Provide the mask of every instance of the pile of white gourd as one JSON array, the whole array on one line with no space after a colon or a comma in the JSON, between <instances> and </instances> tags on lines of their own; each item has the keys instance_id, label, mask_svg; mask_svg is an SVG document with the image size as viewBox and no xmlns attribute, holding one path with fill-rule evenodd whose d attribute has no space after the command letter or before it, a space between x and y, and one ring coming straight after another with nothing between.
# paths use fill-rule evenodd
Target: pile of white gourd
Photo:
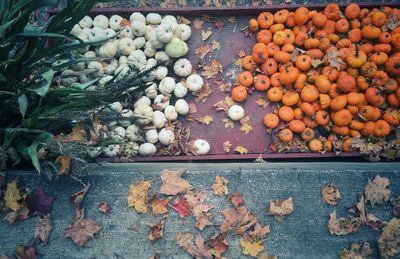
<instances>
[{"instance_id":1,"label":"pile of white gourd","mask_svg":"<svg viewBox=\"0 0 400 259\"><path fill-rule=\"evenodd\" d=\"M90 86L95 89L103 86L117 74L117 80L126 75L130 68L139 70L154 66L157 63L163 63L146 79L148 86L144 95L132 105L124 107L122 102L114 102L109 108L121 114L128 120L108 124L112 139L118 141L124 141L124 145L116 144L101 148L93 148L90 155L95 157L101 154L111 157L140 155L145 156L152 156L156 154L158 145L166 146L175 141L175 133L171 130L165 128L166 122L177 120L178 116L189 114L189 105L184 99L188 92L197 92L201 90L204 84L202 77L197 74L192 73L192 64L187 58L181 58L189 52L186 42L191 36L191 27L185 24L179 24L176 18L170 15L162 16L155 13L150 13L145 16L137 11L129 15L130 24L123 21L122 17L118 15L113 15L109 18L104 15L98 15L93 19L87 16L74 26L71 33L84 41L98 41L109 39L105 42L93 44L91 48L82 53L84 57L97 57L104 58L104 61L97 61L81 62L71 67L70 72L88 69L95 72L77 77L67 77L60 83L66 87L78 82L83 83L99 78L96 85ZM207 154L210 150L210 145L206 140L198 139L193 142L198 155ZM130 121L134 118L134 124Z\"/></svg>"}]
</instances>

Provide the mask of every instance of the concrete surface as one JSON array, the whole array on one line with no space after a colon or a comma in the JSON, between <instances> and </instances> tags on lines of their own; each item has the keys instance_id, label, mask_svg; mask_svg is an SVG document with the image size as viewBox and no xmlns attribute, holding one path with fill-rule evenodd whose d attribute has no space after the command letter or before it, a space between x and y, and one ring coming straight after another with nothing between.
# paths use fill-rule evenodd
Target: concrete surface
<instances>
[{"instance_id":1,"label":"concrete surface","mask_svg":"<svg viewBox=\"0 0 400 259\"><path fill-rule=\"evenodd\" d=\"M161 258L192 258L175 244L176 233L186 231L198 233L194 228L194 221L193 217L181 219L177 213L171 209L165 227L164 238L153 243L146 239L150 229L144 222L155 223L161 218L149 215L139 215L132 209L127 207L127 197L130 184L143 179L154 179L152 191L158 190L160 182L159 173L164 168L172 169L177 168L189 169L184 177L197 189L207 191L208 195L206 202L217 207L210 211L215 214L214 223L219 222L222 218L217 212L229 206L225 198L212 195L211 187L216 175L223 175L229 182L230 192L237 190L243 193L246 202L245 206L253 212L262 223L271 223L271 234L265 238L264 244L267 251L282 258L336 258L341 248L347 247L353 242L369 240L376 249L376 239L380 233L363 226L359 232L345 237L330 236L326 225L329 215L336 208L339 216L346 216L345 208L356 202L358 193L362 192L367 181L378 174L389 178L391 182L389 187L394 197L400 195L400 163L316 163L214 164L195 163L185 164L106 164L95 166L82 178L82 182L90 182L92 186L83 203L87 217L92 218L100 223L102 231L84 247L79 247L73 244L72 240L64 238L63 231L68 225L73 215L73 209L68 203L69 196L83 187L80 183L67 177L62 177L49 181L30 171L14 171L10 173L10 179L18 177L23 185L32 188L42 186L48 195L56 196L52 211L53 230L51 234L49 244L45 246L39 245L37 249L43 258L148 258L157 252L161 251ZM36 217L10 226L6 221L0 221L0 253L9 254L14 251L16 243L28 243L33 236ZM282 224L267 214L270 199L283 199L290 196L294 199L294 213L286 218ZM341 192L342 199L336 207L328 206L321 201L320 190L327 182L334 182ZM247 258L241 254L239 238L230 236L229 241L230 249L225 255L231 258ZM371 210L384 220L390 219L391 205L387 202L384 206ZM98 204L103 201L108 201L113 211L110 218L98 212ZM212 226L201 232L204 238L209 237L216 228ZM4 218L4 212L0 212L0 217Z\"/></svg>"}]
</instances>

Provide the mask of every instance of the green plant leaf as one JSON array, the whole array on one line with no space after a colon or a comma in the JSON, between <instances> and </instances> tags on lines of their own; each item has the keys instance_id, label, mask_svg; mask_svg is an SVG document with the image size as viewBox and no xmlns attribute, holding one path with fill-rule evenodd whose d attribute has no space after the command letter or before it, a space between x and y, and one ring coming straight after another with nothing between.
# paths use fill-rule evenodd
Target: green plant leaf
<instances>
[{"instance_id":1,"label":"green plant leaf","mask_svg":"<svg viewBox=\"0 0 400 259\"><path fill-rule=\"evenodd\" d=\"M41 75L43 79L37 84L39 85L38 87L27 89L43 97L46 95L49 90L54 77L55 71L51 69L48 70Z\"/></svg>"},{"instance_id":2,"label":"green plant leaf","mask_svg":"<svg viewBox=\"0 0 400 259\"><path fill-rule=\"evenodd\" d=\"M38 145L36 141L35 141L29 146L24 148L24 150L30 158L33 166L34 166L39 173L41 173L41 168L40 163L38 159L37 152Z\"/></svg>"},{"instance_id":3,"label":"green plant leaf","mask_svg":"<svg viewBox=\"0 0 400 259\"><path fill-rule=\"evenodd\" d=\"M88 87L92 85L98 81L99 81L100 78L96 78L98 79L95 79L85 83L75 83L71 85L71 87L82 90L82 89L86 89Z\"/></svg>"},{"instance_id":4,"label":"green plant leaf","mask_svg":"<svg viewBox=\"0 0 400 259\"><path fill-rule=\"evenodd\" d=\"M28 100L25 94L23 94L18 97L18 99L19 109L22 116L24 119L28 106Z\"/></svg>"}]
</instances>

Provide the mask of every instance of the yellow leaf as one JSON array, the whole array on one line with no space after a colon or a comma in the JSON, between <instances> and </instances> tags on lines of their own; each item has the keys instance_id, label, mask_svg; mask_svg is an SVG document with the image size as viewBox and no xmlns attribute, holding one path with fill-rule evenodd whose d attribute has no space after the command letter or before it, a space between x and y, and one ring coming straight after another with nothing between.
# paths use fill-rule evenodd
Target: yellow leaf
<instances>
[{"instance_id":1,"label":"yellow leaf","mask_svg":"<svg viewBox=\"0 0 400 259\"><path fill-rule=\"evenodd\" d=\"M213 40L211 43L211 50L220 50L220 42Z\"/></svg>"},{"instance_id":2,"label":"yellow leaf","mask_svg":"<svg viewBox=\"0 0 400 259\"><path fill-rule=\"evenodd\" d=\"M179 24L184 24L188 25L191 24L191 21L185 17L183 16L177 15L177 17L176 17Z\"/></svg>"},{"instance_id":3,"label":"yellow leaf","mask_svg":"<svg viewBox=\"0 0 400 259\"><path fill-rule=\"evenodd\" d=\"M317 68L320 64L324 63L322 60L313 58L311 62L312 66L315 68Z\"/></svg>"},{"instance_id":4,"label":"yellow leaf","mask_svg":"<svg viewBox=\"0 0 400 259\"><path fill-rule=\"evenodd\" d=\"M207 31L202 30L201 34L202 36L202 40L205 41L212 35L212 32L210 28L209 27Z\"/></svg>"},{"instance_id":5,"label":"yellow leaf","mask_svg":"<svg viewBox=\"0 0 400 259\"><path fill-rule=\"evenodd\" d=\"M251 125L252 124L246 123L242 124L242 125L240 129L241 131L245 132L246 135L252 131L253 129Z\"/></svg>"},{"instance_id":6,"label":"yellow leaf","mask_svg":"<svg viewBox=\"0 0 400 259\"><path fill-rule=\"evenodd\" d=\"M258 96L258 97L255 102L257 102L255 103L264 108L266 108L269 104L269 103L268 99L264 97Z\"/></svg>"},{"instance_id":7,"label":"yellow leaf","mask_svg":"<svg viewBox=\"0 0 400 259\"><path fill-rule=\"evenodd\" d=\"M242 154L247 154L248 152L247 148L246 148L242 146L237 146L234 151L239 153Z\"/></svg>"},{"instance_id":8,"label":"yellow leaf","mask_svg":"<svg viewBox=\"0 0 400 259\"><path fill-rule=\"evenodd\" d=\"M199 118L196 118L195 120L203 124L208 125L213 121L213 118L211 116L207 115Z\"/></svg>"},{"instance_id":9,"label":"yellow leaf","mask_svg":"<svg viewBox=\"0 0 400 259\"><path fill-rule=\"evenodd\" d=\"M208 79L215 77L218 73L222 73L223 72L222 68L222 64L218 61L214 59L214 61L213 59L209 65L204 65L203 70L204 70L201 75L202 75Z\"/></svg>"},{"instance_id":10,"label":"yellow leaf","mask_svg":"<svg viewBox=\"0 0 400 259\"><path fill-rule=\"evenodd\" d=\"M232 145L230 142L231 141L225 141L223 144L223 148L224 152L229 153L230 151L230 149Z\"/></svg>"},{"instance_id":11,"label":"yellow leaf","mask_svg":"<svg viewBox=\"0 0 400 259\"><path fill-rule=\"evenodd\" d=\"M17 180L13 180L12 182L7 185L7 189L4 198L5 202L5 206L9 208L14 211L16 211L21 208L21 206L18 202L21 198L17 184Z\"/></svg>"},{"instance_id":12,"label":"yellow leaf","mask_svg":"<svg viewBox=\"0 0 400 259\"><path fill-rule=\"evenodd\" d=\"M151 188L152 182L151 180L143 180L138 183L134 185L132 184L130 187L128 199L128 207L134 207L135 210L139 213L147 213L147 193L150 188Z\"/></svg>"},{"instance_id":13,"label":"yellow leaf","mask_svg":"<svg viewBox=\"0 0 400 259\"><path fill-rule=\"evenodd\" d=\"M224 177L220 176L216 176L214 183L212 187L214 194L218 196L223 196L229 194L228 187L228 182Z\"/></svg>"},{"instance_id":14,"label":"yellow leaf","mask_svg":"<svg viewBox=\"0 0 400 259\"><path fill-rule=\"evenodd\" d=\"M264 250L264 246L262 242L257 238L246 238L241 237L240 240L240 244L242 248L242 253L253 257L257 257L257 256L260 252Z\"/></svg>"},{"instance_id":15,"label":"yellow leaf","mask_svg":"<svg viewBox=\"0 0 400 259\"><path fill-rule=\"evenodd\" d=\"M230 128L234 128L234 122L231 120L227 118L221 120L224 122L224 128L226 129Z\"/></svg>"},{"instance_id":16,"label":"yellow leaf","mask_svg":"<svg viewBox=\"0 0 400 259\"><path fill-rule=\"evenodd\" d=\"M71 160L69 156L63 155L56 157L55 163L59 165L60 166L59 170L59 174L67 174L69 173L70 165Z\"/></svg>"},{"instance_id":17,"label":"yellow leaf","mask_svg":"<svg viewBox=\"0 0 400 259\"><path fill-rule=\"evenodd\" d=\"M81 141L85 140L86 133L85 132L84 128L82 124L76 124L72 129L71 137L71 141Z\"/></svg>"},{"instance_id":18,"label":"yellow leaf","mask_svg":"<svg viewBox=\"0 0 400 259\"><path fill-rule=\"evenodd\" d=\"M204 22L204 21L198 18L196 18L195 20L194 18L193 25L195 29L201 29Z\"/></svg>"}]
</instances>

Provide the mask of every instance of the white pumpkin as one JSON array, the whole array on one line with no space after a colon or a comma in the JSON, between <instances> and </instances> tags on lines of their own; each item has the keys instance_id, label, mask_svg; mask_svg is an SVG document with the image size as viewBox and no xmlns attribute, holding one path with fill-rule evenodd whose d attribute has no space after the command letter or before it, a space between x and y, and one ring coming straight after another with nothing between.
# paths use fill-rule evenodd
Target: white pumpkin
<instances>
[{"instance_id":1,"label":"white pumpkin","mask_svg":"<svg viewBox=\"0 0 400 259\"><path fill-rule=\"evenodd\" d=\"M120 30L122 26L120 25L122 24L120 24L123 18L119 15L112 15L109 20L109 27L114 30L116 31Z\"/></svg>"},{"instance_id":2,"label":"white pumpkin","mask_svg":"<svg viewBox=\"0 0 400 259\"><path fill-rule=\"evenodd\" d=\"M153 99L157 96L158 92L157 94L157 85L155 83L151 84L147 89L146 87L145 93L148 98Z\"/></svg>"},{"instance_id":3,"label":"white pumpkin","mask_svg":"<svg viewBox=\"0 0 400 259\"><path fill-rule=\"evenodd\" d=\"M191 30L190 26L189 26L185 24L179 24L179 28L178 29L180 32L180 37L183 41L187 41L190 38L191 34Z\"/></svg>"},{"instance_id":4,"label":"white pumpkin","mask_svg":"<svg viewBox=\"0 0 400 259\"><path fill-rule=\"evenodd\" d=\"M70 32L70 34L77 36L79 36L81 34L82 30L82 28L78 25L80 24L75 24Z\"/></svg>"},{"instance_id":5,"label":"white pumpkin","mask_svg":"<svg viewBox=\"0 0 400 259\"><path fill-rule=\"evenodd\" d=\"M158 133L156 129L151 129L145 132L145 140L150 143L155 144L158 140Z\"/></svg>"},{"instance_id":6,"label":"white pumpkin","mask_svg":"<svg viewBox=\"0 0 400 259\"><path fill-rule=\"evenodd\" d=\"M89 41L92 42L96 43L98 41L102 41L106 39L107 39L107 34L106 36L105 29L103 28L97 27L93 27L91 30L91 35L89 35Z\"/></svg>"},{"instance_id":7,"label":"white pumpkin","mask_svg":"<svg viewBox=\"0 0 400 259\"><path fill-rule=\"evenodd\" d=\"M113 58L116 54L118 49L118 45L114 42L107 42L101 46L98 51L98 53L100 57L109 58Z\"/></svg>"},{"instance_id":8,"label":"white pumpkin","mask_svg":"<svg viewBox=\"0 0 400 259\"><path fill-rule=\"evenodd\" d=\"M90 78L88 75L82 75L80 76L79 77L79 82L84 83L86 83L92 80Z\"/></svg>"},{"instance_id":9,"label":"white pumpkin","mask_svg":"<svg viewBox=\"0 0 400 259\"><path fill-rule=\"evenodd\" d=\"M168 24L168 25L176 23L174 24L177 24L178 23L176 17L175 17L171 15L167 15L165 16L164 16L161 22L161 24Z\"/></svg>"},{"instance_id":10,"label":"white pumpkin","mask_svg":"<svg viewBox=\"0 0 400 259\"><path fill-rule=\"evenodd\" d=\"M146 20L148 24L150 24L157 25L161 23L162 19L161 15L160 15L156 13L148 13L146 16Z\"/></svg>"},{"instance_id":11,"label":"white pumpkin","mask_svg":"<svg viewBox=\"0 0 400 259\"><path fill-rule=\"evenodd\" d=\"M118 36L120 39L124 38L128 38L133 39L134 37L131 29L130 26L124 26L118 35Z\"/></svg>"},{"instance_id":12,"label":"white pumpkin","mask_svg":"<svg viewBox=\"0 0 400 259\"><path fill-rule=\"evenodd\" d=\"M140 131L139 127L134 124L130 124L126 129L125 133L125 137L131 141L138 141L142 139L140 135Z\"/></svg>"},{"instance_id":13,"label":"white pumpkin","mask_svg":"<svg viewBox=\"0 0 400 259\"><path fill-rule=\"evenodd\" d=\"M150 41L146 42L144 50L144 54L148 57L154 57L156 53L156 48L154 48Z\"/></svg>"},{"instance_id":14,"label":"white pumpkin","mask_svg":"<svg viewBox=\"0 0 400 259\"><path fill-rule=\"evenodd\" d=\"M106 75L102 77L98 82L98 86L101 87L105 86L107 83L113 79L113 76L109 75Z\"/></svg>"},{"instance_id":15,"label":"white pumpkin","mask_svg":"<svg viewBox=\"0 0 400 259\"><path fill-rule=\"evenodd\" d=\"M84 53L84 57L87 58L95 58L97 56L96 52L92 51L86 51L88 52ZM85 61L89 64L91 61Z\"/></svg>"},{"instance_id":16,"label":"white pumpkin","mask_svg":"<svg viewBox=\"0 0 400 259\"><path fill-rule=\"evenodd\" d=\"M159 86L159 90L162 94L167 95L171 94L175 89L176 85L175 79L171 77L166 77L160 81Z\"/></svg>"},{"instance_id":17,"label":"white pumpkin","mask_svg":"<svg viewBox=\"0 0 400 259\"><path fill-rule=\"evenodd\" d=\"M105 74L112 75L113 75L115 71L118 67L118 60L114 58L114 59L111 60L109 64L106 65L104 69L105 73Z\"/></svg>"},{"instance_id":18,"label":"white pumpkin","mask_svg":"<svg viewBox=\"0 0 400 259\"><path fill-rule=\"evenodd\" d=\"M146 19L144 15L139 12L135 12L131 14L130 17L130 22L133 23L137 21L144 23L146 23Z\"/></svg>"},{"instance_id":19,"label":"white pumpkin","mask_svg":"<svg viewBox=\"0 0 400 259\"><path fill-rule=\"evenodd\" d=\"M122 150L120 145L108 145L107 147L103 147L103 149L102 151L105 156L110 157L115 157L119 155L120 155Z\"/></svg>"},{"instance_id":20,"label":"white pumpkin","mask_svg":"<svg viewBox=\"0 0 400 259\"><path fill-rule=\"evenodd\" d=\"M96 70L91 74L95 77L101 77L104 73L104 68L102 64L98 61L91 61L88 65L88 69L91 69Z\"/></svg>"},{"instance_id":21,"label":"white pumpkin","mask_svg":"<svg viewBox=\"0 0 400 259\"><path fill-rule=\"evenodd\" d=\"M135 45L132 39L128 38L123 38L118 41L118 50L120 54L129 56L134 50L135 52Z\"/></svg>"},{"instance_id":22,"label":"white pumpkin","mask_svg":"<svg viewBox=\"0 0 400 259\"><path fill-rule=\"evenodd\" d=\"M169 56L173 58L179 58L187 54L187 53L189 49L186 43L182 40L180 38L174 37L165 47L165 51L167 54Z\"/></svg>"},{"instance_id":23,"label":"white pumpkin","mask_svg":"<svg viewBox=\"0 0 400 259\"><path fill-rule=\"evenodd\" d=\"M189 110L189 106L187 102L183 99L178 99L175 103L175 109L177 113L181 115L185 115L188 114Z\"/></svg>"},{"instance_id":24,"label":"white pumpkin","mask_svg":"<svg viewBox=\"0 0 400 259\"><path fill-rule=\"evenodd\" d=\"M143 37L138 37L133 40L133 41L135 45L136 49L140 49L144 47L146 43L146 39Z\"/></svg>"},{"instance_id":25,"label":"white pumpkin","mask_svg":"<svg viewBox=\"0 0 400 259\"><path fill-rule=\"evenodd\" d=\"M164 114L167 120L171 121L175 121L177 119L178 115L178 113L176 111L174 106L170 105L168 106L164 109Z\"/></svg>"},{"instance_id":26,"label":"white pumpkin","mask_svg":"<svg viewBox=\"0 0 400 259\"><path fill-rule=\"evenodd\" d=\"M141 36L145 35L146 31L146 26L145 22L137 21L136 21L131 24L131 29L132 33L136 36Z\"/></svg>"},{"instance_id":27,"label":"white pumpkin","mask_svg":"<svg viewBox=\"0 0 400 259\"><path fill-rule=\"evenodd\" d=\"M186 77L190 75L192 71L192 66L191 62L188 59L182 58L176 61L173 67L174 69L175 74L180 77Z\"/></svg>"},{"instance_id":28,"label":"white pumpkin","mask_svg":"<svg viewBox=\"0 0 400 259\"><path fill-rule=\"evenodd\" d=\"M162 80L167 76L168 72L168 68L164 66L159 66L154 72L155 76L157 80Z\"/></svg>"},{"instance_id":29,"label":"white pumpkin","mask_svg":"<svg viewBox=\"0 0 400 259\"><path fill-rule=\"evenodd\" d=\"M168 145L174 142L175 138L175 135L173 131L164 128L160 130L158 138L159 138L160 143L164 145Z\"/></svg>"},{"instance_id":30,"label":"white pumpkin","mask_svg":"<svg viewBox=\"0 0 400 259\"><path fill-rule=\"evenodd\" d=\"M152 122L153 118L153 110L150 106L144 105L135 107L133 115L136 119L137 123L140 125L146 125Z\"/></svg>"},{"instance_id":31,"label":"white pumpkin","mask_svg":"<svg viewBox=\"0 0 400 259\"><path fill-rule=\"evenodd\" d=\"M151 105L151 101L147 96L143 96L137 100L134 104L134 108L138 108L136 107L143 105L149 106Z\"/></svg>"},{"instance_id":32,"label":"white pumpkin","mask_svg":"<svg viewBox=\"0 0 400 259\"><path fill-rule=\"evenodd\" d=\"M158 62L163 64L167 64L169 60L169 56L163 51L157 51L155 55L155 58Z\"/></svg>"},{"instance_id":33,"label":"white pumpkin","mask_svg":"<svg viewBox=\"0 0 400 259\"><path fill-rule=\"evenodd\" d=\"M177 83L174 91L174 95L178 98L182 98L187 94L188 90L185 86L185 85L181 83Z\"/></svg>"},{"instance_id":34,"label":"white pumpkin","mask_svg":"<svg viewBox=\"0 0 400 259\"><path fill-rule=\"evenodd\" d=\"M92 32L90 28L82 28L82 29L78 37L85 42L89 40L90 37L92 37L91 32L92 34Z\"/></svg>"},{"instance_id":35,"label":"white pumpkin","mask_svg":"<svg viewBox=\"0 0 400 259\"><path fill-rule=\"evenodd\" d=\"M162 94L155 96L153 103L156 110L164 110L170 103L170 99L169 97Z\"/></svg>"},{"instance_id":36,"label":"white pumpkin","mask_svg":"<svg viewBox=\"0 0 400 259\"><path fill-rule=\"evenodd\" d=\"M150 33L150 37L148 41L149 42L150 42L153 47L153 48L160 49L164 47L164 43L158 40L157 36L156 35L156 30L155 30Z\"/></svg>"},{"instance_id":37,"label":"white pumpkin","mask_svg":"<svg viewBox=\"0 0 400 259\"><path fill-rule=\"evenodd\" d=\"M65 69L61 74L62 75L61 80L61 84L64 86L70 86L78 81L78 77L76 76L71 76L71 73L74 73L74 71L69 69Z\"/></svg>"},{"instance_id":38,"label":"white pumpkin","mask_svg":"<svg viewBox=\"0 0 400 259\"><path fill-rule=\"evenodd\" d=\"M163 128L167 120L163 112L156 110L153 114L153 125L157 128Z\"/></svg>"},{"instance_id":39,"label":"white pumpkin","mask_svg":"<svg viewBox=\"0 0 400 259\"><path fill-rule=\"evenodd\" d=\"M86 16L82 18L79 22L79 26L82 28L91 28L93 24L93 19L89 16L86 15Z\"/></svg>"},{"instance_id":40,"label":"white pumpkin","mask_svg":"<svg viewBox=\"0 0 400 259\"><path fill-rule=\"evenodd\" d=\"M134 116L133 112L131 111L133 110L125 109L121 111L120 115L125 118L127 118L118 122L121 126L126 127L128 127L131 123L132 119L133 121Z\"/></svg>"},{"instance_id":41,"label":"white pumpkin","mask_svg":"<svg viewBox=\"0 0 400 259\"><path fill-rule=\"evenodd\" d=\"M204 82L202 77L200 75L196 74L193 74L188 77L187 76L186 82L188 89L192 92L197 92L201 90L203 86Z\"/></svg>"},{"instance_id":42,"label":"white pumpkin","mask_svg":"<svg viewBox=\"0 0 400 259\"><path fill-rule=\"evenodd\" d=\"M167 43L171 41L174 35L173 36L173 31L169 25L165 24L162 24L158 26L157 27L155 30L156 39L160 42L165 43Z\"/></svg>"},{"instance_id":43,"label":"white pumpkin","mask_svg":"<svg viewBox=\"0 0 400 259\"><path fill-rule=\"evenodd\" d=\"M210 145L206 140L202 139L198 139L194 141L193 146L196 154L199 155L205 155L209 153L210 149Z\"/></svg>"},{"instance_id":44,"label":"white pumpkin","mask_svg":"<svg viewBox=\"0 0 400 259\"><path fill-rule=\"evenodd\" d=\"M94 158L98 157L102 151L102 147L100 147L88 146L86 149L86 153L89 157Z\"/></svg>"},{"instance_id":45,"label":"white pumpkin","mask_svg":"<svg viewBox=\"0 0 400 259\"><path fill-rule=\"evenodd\" d=\"M156 26L154 25L146 25L146 32L144 36L146 40L150 40L150 37L154 35L155 35L155 30Z\"/></svg>"},{"instance_id":46,"label":"white pumpkin","mask_svg":"<svg viewBox=\"0 0 400 259\"><path fill-rule=\"evenodd\" d=\"M104 29L108 28L109 24L109 20L108 19L105 15L97 15L93 20L93 27L99 27Z\"/></svg>"},{"instance_id":47,"label":"white pumpkin","mask_svg":"<svg viewBox=\"0 0 400 259\"><path fill-rule=\"evenodd\" d=\"M117 34L116 31L112 30L114 29L108 28L104 30L105 33L107 38L109 39L112 38L116 37Z\"/></svg>"},{"instance_id":48,"label":"white pumpkin","mask_svg":"<svg viewBox=\"0 0 400 259\"><path fill-rule=\"evenodd\" d=\"M119 65L127 65L128 63L128 57L123 55L119 57L118 62Z\"/></svg>"},{"instance_id":49,"label":"white pumpkin","mask_svg":"<svg viewBox=\"0 0 400 259\"><path fill-rule=\"evenodd\" d=\"M241 106L237 105L233 105L229 108L228 113L228 115L230 119L234 121L238 121L244 117L245 113L244 109Z\"/></svg>"},{"instance_id":50,"label":"white pumpkin","mask_svg":"<svg viewBox=\"0 0 400 259\"><path fill-rule=\"evenodd\" d=\"M153 143L144 143L140 145L139 150L139 154L143 156L150 156L155 155L155 154L157 150Z\"/></svg>"},{"instance_id":51,"label":"white pumpkin","mask_svg":"<svg viewBox=\"0 0 400 259\"><path fill-rule=\"evenodd\" d=\"M125 137L126 133L124 128L120 126L118 126L112 130L111 133L111 137L113 140L120 141L121 141L126 138Z\"/></svg>"},{"instance_id":52,"label":"white pumpkin","mask_svg":"<svg viewBox=\"0 0 400 259\"><path fill-rule=\"evenodd\" d=\"M130 157L135 156L139 153L139 145L135 142L129 142L125 144L124 143L122 150L122 156Z\"/></svg>"},{"instance_id":53,"label":"white pumpkin","mask_svg":"<svg viewBox=\"0 0 400 259\"><path fill-rule=\"evenodd\" d=\"M118 113L120 113L122 111L123 107L121 103L119 102L116 102L109 104L109 108L114 111Z\"/></svg>"},{"instance_id":54,"label":"white pumpkin","mask_svg":"<svg viewBox=\"0 0 400 259\"><path fill-rule=\"evenodd\" d=\"M71 70L72 69L75 71L81 71L85 69L86 67L86 65L84 61L80 62L73 63L71 66Z\"/></svg>"},{"instance_id":55,"label":"white pumpkin","mask_svg":"<svg viewBox=\"0 0 400 259\"><path fill-rule=\"evenodd\" d=\"M153 58L149 58L147 61L147 63L145 67L147 69L149 69L156 66L157 65L157 61Z\"/></svg>"},{"instance_id":56,"label":"white pumpkin","mask_svg":"<svg viewBox=\"0 0 400 259\"><path fill-rule=\"evenodd\" d=\"M128 63L130 66L139 70L143 68L147 63L147 59L143 51L139 50L136 50L132 52L131 53L128 57Z\"/></svg>"}]
</instances>

